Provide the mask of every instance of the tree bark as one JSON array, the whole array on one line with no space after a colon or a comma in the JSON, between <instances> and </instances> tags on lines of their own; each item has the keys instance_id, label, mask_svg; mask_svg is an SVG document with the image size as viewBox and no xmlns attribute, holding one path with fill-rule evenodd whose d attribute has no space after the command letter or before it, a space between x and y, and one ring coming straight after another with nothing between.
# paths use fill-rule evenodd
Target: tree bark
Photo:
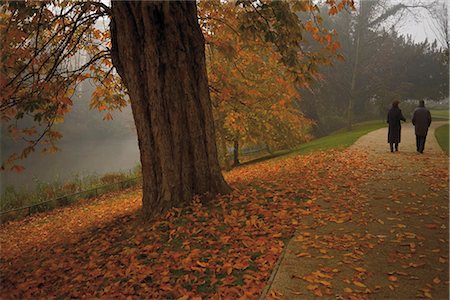
<instances>
[{"instance_id":1,"label":"tree bark","mask_svg":"<svg viewBox=\"0 0 450 300\"><path fill-rule=\"evenodd\" d=\"M143 212L147 220L174 206L181 206L191 202L193 195L214 195L228 192L229 188L223 178L218 161L205 61L204 40L197 18L196 1L177 2L171 1L112 1L111 31L113 63L128 90L137 131L143 175Z\"/></svg>"},{"instance_id":2,"label":"tree bark","mask_svg":"<svg viewBox=\"0 0 450 300\"><path fill-rule=\"evenodd\" d=\"M239 157L239 142L238 140L234 140L233 155L233 166L238 166L240 164Z\"/></svg>"}]
</instances>

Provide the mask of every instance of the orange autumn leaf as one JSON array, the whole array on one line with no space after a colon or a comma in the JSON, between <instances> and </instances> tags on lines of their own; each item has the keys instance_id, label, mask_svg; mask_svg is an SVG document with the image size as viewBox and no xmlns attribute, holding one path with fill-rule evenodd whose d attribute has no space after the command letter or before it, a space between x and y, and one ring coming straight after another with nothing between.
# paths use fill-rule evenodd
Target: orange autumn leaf
<instances>
[{"instance_id":1,"label":"orange autumn leaf","mask_svg":"<svg viewBox=\"0 0 450 300\"><path fill-rule=\"evenodd\" d=\"M391 275L392 276L388 276L388 280L394 282L395 282L399 279L395 276Z\"/></svg>"},{"instance_id":2,"label":"orange autumn leaf","mask_svg":"<svg viewBox=\"0 0 450 300\"><path fill-rule=\"evenodd\" d=\"M354 285L359 287L364 288L367 286L359 281L354 280L353 283Z\"/></svg>"}]
</instances>

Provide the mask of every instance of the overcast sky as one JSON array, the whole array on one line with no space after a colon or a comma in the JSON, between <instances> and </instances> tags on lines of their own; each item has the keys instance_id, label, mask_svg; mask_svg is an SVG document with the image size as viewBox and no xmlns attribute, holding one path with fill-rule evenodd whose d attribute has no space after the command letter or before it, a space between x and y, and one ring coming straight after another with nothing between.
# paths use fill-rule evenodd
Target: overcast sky
<instances>
[{"instance_id":1,"label":"overcast sky","mask_svg":"<svg viewBox=\"0 0 450 300\"><path fill-rule=\"evenodd\" d=\"M406 35L407 34L411 34L414 40L418 42L424 41L427 37L430 42L436 40L436 35L432 28L432 24L433 20L429 13L426 9L418 8L410 10L416 15L414 17L412 13L407 13L400 22L396 23L396 28L400 34ZM392 3L403 3L409 5L419 2L425 4L430 4L436 0L391 0ZM448 0L437 0L441 3ZM447 15L448 17L448 10Z\"/></svg>"}]
</instances>

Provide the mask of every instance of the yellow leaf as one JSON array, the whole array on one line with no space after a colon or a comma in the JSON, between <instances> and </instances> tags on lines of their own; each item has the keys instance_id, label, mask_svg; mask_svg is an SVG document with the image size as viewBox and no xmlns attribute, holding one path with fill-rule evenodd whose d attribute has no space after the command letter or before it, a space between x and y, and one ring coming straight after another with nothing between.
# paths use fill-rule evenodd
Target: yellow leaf
<instances>
[{"instance_id":1,"label":"yellow leaf","mask_svg":"<svg viewBox=\"0 0 450 300\"><path fill-rule=\"evenodd\" d=\"M358 281L354 280L353 283L354 285L360 287L365 288L366 286L366 285Z\"/></svg>"},{"instance_id":2,"label":"yellow leaf","mask_svg":"<svg viewBox=\"0 0 450 300\"><path fill-rule=\"evenodd\" d=\"M430 299L432 299L432 296L430 292L428 291L424 291L424 296Z\"/></svg>"},{"instance_id":3,"label":"yellow leaf","mask_svg":"<svg viewBox=\"0 0 450 300\"><path fill-rule=\"evenodd\" d=\"M311 284L307 286L306 289L311 290L315 290L319 288L319 287L320 286Z\"/></svg>"},{"instance_id":4,"label":"yellow leaf","mask_svg":"<svg viewBox=\"0 0 450 300\"><path fill-rule=\"evenodd\" d=\"M313 271L313 274L321 278L327 278L331 279L332 277L332 276L325 274L319 271L315 271L314 273Z\"/></svg>"},{"instance_id":5,"label":"yellow leaf","mask_svg":"<svg viewBox=\"0 0 450 300\"><path fill-rule=\"evenodd\" d=\"M433 279L433 282L436 284L438 284L442 281L437 277Z\"/></svg>"},{"instance_id":6,"label":"yellow leaf","mask_svg":"<svg viewBox=\"0 0 450 300\"><path fill-rule=\"evenodd\" d=\"M348 288L344 288L344 292L347 293L351 293L354 291L352 289L347 287Z\"/></svg>"},{"instance_id":7,"label":"yellow leaf","mask_svg":"<svg viewBox=\"0 0 450 300\"><path fill-rule=\"evenodd\" d=\"M295 256L300 257L311 257L311 254L304 252L300 253L299 253Z\"/></svg>"},{"instance_id":8,"label":"yellow leaf","mask_svg":"<svg viewBox=\"0 0 450 300\"><path fill-rule=\"evenodd\" d=\"M318 280L317 282L322 284L328 287L332 286L331 285L331 283L327 281L323 280Z\"/></svg>"},{"instance_id":9,"label":"yellow leaf","mask_svg":"<svg viewBox=\"0 0 450 300\"><path fill-rule=\"evenodd\" d=\"M207 268L208 266L209 265L205 262L198 261L196 262L200 267Z\"/></svg>"},{"instance_id":10,"label":"yellow leaf","mask_svg":"<svg viewBox=\"0 0 450 300\"><path fill-rule=\"evenodd\" d=\"M359 272L363 272L363 273L367 272L367 270L361 267L354 267L355 270Z\"/></svg>"}]
</instances>

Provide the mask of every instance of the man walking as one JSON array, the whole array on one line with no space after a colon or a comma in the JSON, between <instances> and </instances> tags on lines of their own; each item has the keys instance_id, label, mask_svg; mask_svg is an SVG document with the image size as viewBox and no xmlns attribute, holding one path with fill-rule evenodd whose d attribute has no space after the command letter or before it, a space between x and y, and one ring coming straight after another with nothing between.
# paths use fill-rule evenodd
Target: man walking
<instances>
[{"instance_id":1,"label":"man walking","mask_svg":"<svg viewBox=\"0 0 450 300\"><path fill-rule=\"evenodd\" d=\"M423 153L428 129L432 121L430 112L426 107L425 109L424 101L420 99L419 106L415 110L413 114L412 123L415 127L416 143L416 148L418 153Z\"/></svg>"}]
</instances>

